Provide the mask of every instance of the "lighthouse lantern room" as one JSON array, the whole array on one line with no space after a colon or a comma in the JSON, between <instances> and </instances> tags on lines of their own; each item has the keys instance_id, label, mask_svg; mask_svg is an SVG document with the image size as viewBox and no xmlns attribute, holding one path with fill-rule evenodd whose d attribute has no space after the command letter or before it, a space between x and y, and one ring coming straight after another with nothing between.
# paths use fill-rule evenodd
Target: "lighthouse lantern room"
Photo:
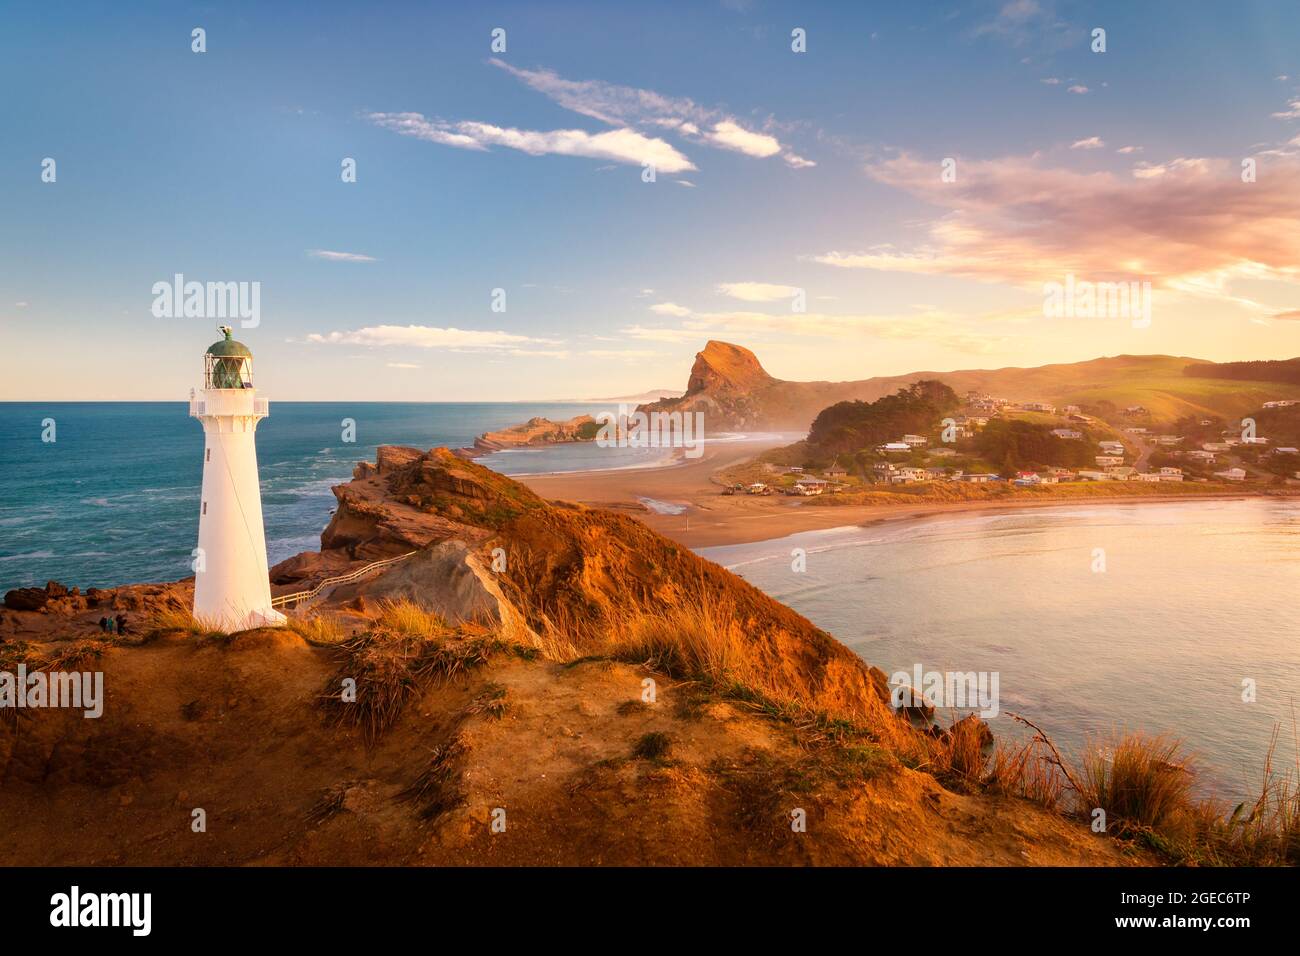
<instances>
[{"instance_id":1,"label":"lighthouse lantern room","mask_svg":"<svg viewBox=\"0 0 1300 956\"><path fill-rule=\"evenodd\" d=\"M257 397L252 378L252 352L234 339L230 326L220 326L224 338L211 346L205 356L204 386L201 396L191 391L190 415L201 420L205 437L198 547L194 556L195 585L193 613L203 623L229 631L284 623L284 615L272 608L255 442L256 424L270 413L268 401Z\"/></svg>"}]
</instances>

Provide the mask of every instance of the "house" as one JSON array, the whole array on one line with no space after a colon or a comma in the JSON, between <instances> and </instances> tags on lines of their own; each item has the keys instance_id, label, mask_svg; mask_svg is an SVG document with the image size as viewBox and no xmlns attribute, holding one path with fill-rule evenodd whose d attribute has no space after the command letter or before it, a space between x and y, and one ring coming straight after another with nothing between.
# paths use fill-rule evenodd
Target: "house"
<instances>
[{"instance_id":1,"label":"house","mask_svg":"<svg viewBox=\"0 0 1300 956\"><path fill-rule=\"evenodd\" d=\"M1221 478L1228 481L1240 482L1246 480L1246 473L1242 468L1234 467L1220 472L1215 472L1215 477Z\"/></svg>"},{"instance_id":2,"label":"house","mask_svg":"<svg viewBox=\"0 0 1300 956\"><path fill-rule=\"evenodd\" d=\"M1227 442L1208 442L1201 445L1201 450L1208 452L1228 452L1232 446Z\"/></svg>"},{"instance_id":3,"label":"house","mask_svg":"<svg viewBox=\"0 0 1300 956\"><path fill-rule=\"evenodd\" d=\"M958 454L954 448L938 446L930 450L930 455L936 457L952 457Z\"/></svg>"},{"instance_id":4,"label":"house","mask_svg":"<svg viewBox=\"0 0 1300 956\"><path fill-rule=\"evenodd\" d=\"M1269 439L1264 437L1248 437L1241 440L1241 444L1254 445L1265 445L1269 443Z\"/></svg>"},{"instance_id":5,"label":"house","mask_svg":"<svg viewBox=\"0 0 1300 956\"><path fill-rule=\"evenodd\" d=\"M986 426L990 420L988 416L972 415L974 416L968 415L965 422L968 426L973 426L977 428L982 428Z\"/></svg>"},{"instance_id":6,"label":"house","mask_svg":"<svg viewBox=\"0 0 1300 956\"><path fill-rule=\"evenodd\" d=\"M1052 434L1059 438L1069 440L1081 440L1083 437L1083 433L1077 430L1065 428L1057 428L1052 430Z\"/></svg>"},{"instance_id":7,"label":"house","mask_svg":"<svg viewBox=\"0 0 1300 956\"><path fill-rule=\"evenodd\" d=\"M770 490L765 483L757 482L749 485L747 489L747 493L753 495L765 495L770 493Z\"/></svg>"},{"instance_id":8,"label":"house","mask_svg":"<svg viewBox=\"0 0 1300 956\"><path fill-rule=\"evenodd\" d=\"M1184 476L1181 468L1170 466L1162 466L1157 473L1160 481L1171 481L1180 482L1184 480Z\"/></svg>"},{"instance_id":9,"label":"house","mask_svg":"<svg viewBox=\"0 0 1300 956\"><path fill-rule=\"evenodd\" d=\"M928 467L924 469L928 478L935 480L942 479L947 476L948 469L944 467Z\"/></svg>"},{"instance_id":10,"label":"house","mask_svg":"<svg viewBox=\"0 0 1300 956\"><path fill-rule=\"evenodd\" d=\"M1124 408L1124 414L1131 416L1145 415L1149 412L1144 406L1138 405L1132 405Z\"/></svg>"},{"instance_id":11,"label":"house","mask_svg":"<svg viewBox=\"0 0 1300 956\"><path fill-rule=\"evenodd\" d=\"M883 476L887 476L897 471L897 466L890 462L886 461L873 463L873 470Z\"/></svg>"},{"instance_id":12,"label":"house","mask_svg":"<svg viewBox=\"0 0 1300 956\"><path fill-rule=\"evenodd\" d=\"M991 474L982 473L978 474L964 474L956 476L955 480L970 483L987 483L991 481L996 480L998 476Z\"/></svg>"},{"instance_id":13,"label":"house","mask_svg":"<svg viewBox=\"0 0 1300 956\"><path fill-rule=\"evenodd\" d=\"M1040 484L1041 480L1037 473L1021 471L1016 473L1014 480L1014 484L1018 486L1031 486Z\"/></svg>"},{"instance_id":14,"label":"house","mask_svg":"<svg viewBox=\"0 0 1300 956\"><path fill-rule=\"evenodd\" d=\"M841 478L847 476L847 471L835 461L831 466L824 471L825 476L829 478Z\"/></svg>"},{"instance_id":15,"label":"house","mask_svg":"<svg viewBox=\"0 0 1300 956\"><path fill-rule=\"evenodd\" d=\"M803 496L819 495L826 491L829 485L828 481L821 479L808 477L801 479L795 483L794 490L796 494Z\"/></svg>"},{"instance_id":16,"label":"house","mask_svg":"<svg viewBox=\"0 0 1300 956\"><path fill-rule=\"evenodd\" d=\"M1062 414L1069 416L1077 416L1081 410L1079 406L1072 404L1070 404L1063 407Z\"/></svg>"},{"instance_id":17,"label":"house","mask_svg":"<svg viewBox=\"0 0 1300 956\"><path fill-rule=\"evenodd\" d=\"M1100 455L1095 457L1095 463L1101 467L1109 467L1123 465L1124 459L1122 455Z\"/></svg>"},{"instance_id":18,"label":"house","mask_svg":"<svg viewBox=\"0 0 1300 956\"><path fill-rule=\"evenodd\" d=\"M1131 479L1144 482L1157 483L1162 480L1159 472L1149 472L1145 473L1138 473L1132 476Z\"/></svg>"},{"instance_id":19,"label":"house","mask_svg":"<svg viewBox=\"0 0 1300 956\"><path fill-rule=\"evenodd\" d=\"M1110 466L1105 469L1106 474L1117 480L1129 480L1138 474L1135 468L1131 466Z\"/></svg>"},{"instance_id":20,"label":"house","mask_svg":"<svg viewBox=\"0 0 1300 956\"><path fill-rule=\"evenodd\" d=\"M1213 452L1195 450L1187 452L1187 458L1203 462L1209 464L1214 464L1216 461L1216 456Z\"/></svg>"},{"instance_id":21,"label":"house","mask_svg":"<svg viewBox=\"0 0 1300 956\"><path fill-rule=\"evenodd\" d=\"M1103 453L1110 455L1118 455L1122 456L1125 452L1125 447L1123 443L1118 441L1108 441L1100 441L1098 444Z\"/></svg>"},{"instance_id":22,"label":"house","mask_svg":"<svg viewBox=\"0 0 1300 956\"><path fill-rule=\"evenodd\" d=\"M1021 404L1021 409L1029 411L1042 412L1050 414L1054 414L1056 409L1054 405L1042 402L1027 402Z\"/></svg>"},{"instance_id":23,"label":"house","mask_svg":"<svg viewBox=\"0 0 1300 956\"><path fill-rule=\"evenodd\" d=\"M796 475L802 475L805 469L801 466L792 466L787 469L786 473Z\"/></svg>"},{"instance_id":24,"label":"house","mask_svg":"<svg viewBox=\"0 0 1300 956\"><path fill-rule=\"evenodd\" d=\"M907 484L927 480L928 476L923 468L903 467L898 470L897 474L891 475L889 479L891 483L900 484Z\"/></svg>"},{"instance_id":25,"label":"house","mask_svg":"<svg viewBox=\"0 0 1300 956\"><path fill-rule=\"evenodd\" d=\"M1114 477L1102 471L1088 470L1080 469L1077 474L1080 480L1093 481L1099 481L1110 480Z\"/></svg>"},{"instance_id":26,"label":"house","mask_svg":"<svg viewBox=\"0 0 1300 956\"><path fill-rule=\"evenodd\" d=\"M877 446L876 450L886 454L901 453L905 453L911 450L910 446L903 442L889 442L884 444Z\"/></svg>"},{"instance_id":27,"label":"house","mask_svg":"<svg viewBox=\"0 0 1300 956\"><path fill-rule=\"evenodd\" d=\"M1274 401L1268 401L1263 404L1263 408L1272 408L1289 407L1297 404L1297 400L1278 400Z\"/></svg>"},{"instance_id":28,"label":"house","mask_svg":"<svg viewBox=\"0 0 1300 956\"><path fill-rule=\"evenodd\" d=\"M1161 435L1156 437L1156 442L1163 446L1173 446L1183 441L1183 436Z\"/></svg>"},{"instance_id":29,"label":"house","mask_svg":"<svg viewBox=\"0 0 1300 956\"><path fill-rule=\"evenodd\" d=\"M1300 454L1300 450L1295 447L1287 446L1280 446L1282 447L1277 447L1272 450L1272 455L1291 455Z\"/></svg>"},{"instance_id":30,"label":"house","mask_svg":"<svg viewBox=\"0 0 1300 956\"><path fill-rule=\"evenodd\" d=\"M1147 428L1143 427L1127 427L1123 430L1127 433L1145 435L1147 432Z\"/></svg>"},{"instance_id":31,"label":"house","mask_svg":"<svg viewBox=\"0 0 1300 956\"><path fill-rule=\"evenodd\" d=\"M910 434L903 435L901 441L909 448L914 448L925 447L928 443L928 438L922 436Z\"/></svg>"}]
</instances>

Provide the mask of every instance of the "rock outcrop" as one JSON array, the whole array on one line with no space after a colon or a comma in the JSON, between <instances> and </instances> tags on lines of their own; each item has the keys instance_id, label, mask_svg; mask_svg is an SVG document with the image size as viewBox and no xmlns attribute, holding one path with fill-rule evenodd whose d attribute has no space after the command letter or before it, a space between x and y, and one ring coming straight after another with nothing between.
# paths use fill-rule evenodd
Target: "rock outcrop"
<instances>
[{"instance_id":1,"label":"rock outcrop","mask_svg":"<svg viewBox=\"0 0 1300 956\"><path fill-rule=\"evenodd\" d=\"M596 436L598 425L592 416L584 414L562 422L555 422L543 417L534 417L523 423L499 430L485 433L476 438L474 444L475 449L484 453L507 448L532 447L582 441L592 441Z\"/></svg>"}]
</instances>

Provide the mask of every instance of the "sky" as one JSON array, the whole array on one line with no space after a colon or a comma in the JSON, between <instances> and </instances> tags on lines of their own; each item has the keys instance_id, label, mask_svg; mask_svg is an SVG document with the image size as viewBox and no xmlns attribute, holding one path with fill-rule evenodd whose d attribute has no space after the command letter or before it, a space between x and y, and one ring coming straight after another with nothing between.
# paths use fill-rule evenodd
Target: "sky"
<instances>
[{"instance_id":1,"label":"sky","mask_svg":"<svg viewBox=\"0 0 1300 956\"><path fill-rule=\"evenodd\" d=\"M244 283L258 294L255 326L233 325L255 356L255 384L274 400L502 401L608 397L683 386L694 355L711 337L751 347L774 376L800 380L846 380L919 371L1042 365L1119 354L1167 353L1220 361L1300 356L1300 4L1082 3L1047 0L914 4L726 2L659 3L10 3L0 13L0 400L178 400L202 380L202 353L217 336L218 315L159 303L159 283ZM1129 282L1150 317L1048 310L1047 289L1073 283Z\"/></svg>"}]
</instances>

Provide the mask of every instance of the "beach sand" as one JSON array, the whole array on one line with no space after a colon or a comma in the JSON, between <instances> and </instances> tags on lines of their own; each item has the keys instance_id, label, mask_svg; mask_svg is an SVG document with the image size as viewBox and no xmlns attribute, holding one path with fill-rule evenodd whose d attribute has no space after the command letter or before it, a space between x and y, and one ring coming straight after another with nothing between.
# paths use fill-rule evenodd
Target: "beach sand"
<instances>
[{"instance_id":1,"label":"beach sand","mask_svg":"<svg viewBox=\"0 0 1300 956\"><path fill-rule=\"evenodd\" d=\"M789 443L789 438L768 437L707 445L702 457L659 468L516 477L543 497L570 501L629 513L660 533L692 549L775 539L807 531L945 515L1018 510L1027 508L1066 507L1220 499L1230 500L1253 496L1249 493L1190 496L1186 494L1001 501L930 502L896 505L811 506L806 499L784 496L723 496L721 484L712 480L713 474L747 460L763 450ZM645 499L686 509L679 514L657 513L640 500Z\"/></svg>"}]
</instances>

